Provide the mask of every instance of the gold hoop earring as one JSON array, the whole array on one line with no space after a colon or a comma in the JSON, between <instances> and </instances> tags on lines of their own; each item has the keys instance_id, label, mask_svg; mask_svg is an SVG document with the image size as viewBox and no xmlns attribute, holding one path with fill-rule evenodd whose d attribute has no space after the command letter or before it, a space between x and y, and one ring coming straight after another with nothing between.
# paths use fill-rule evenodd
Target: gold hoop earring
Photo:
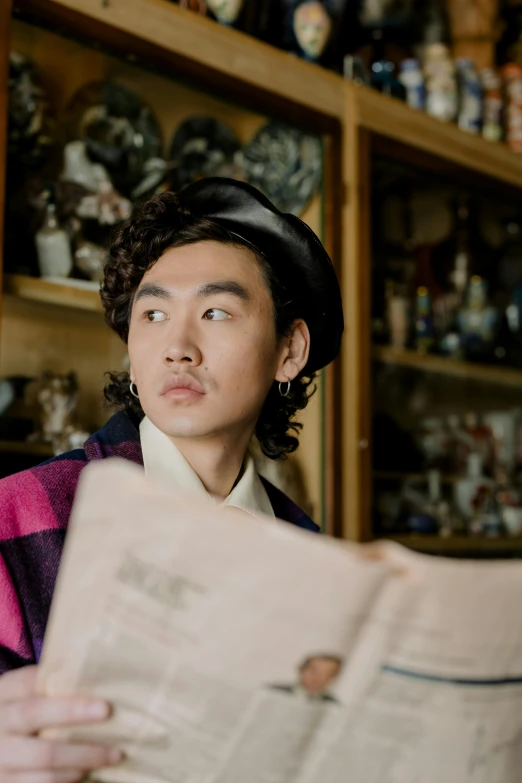
<instances>
[{"instance_id":1,"label":"gold hoop earring","mask_svg":"<svg viewBox=\"0 0 522 783\"><path fill-rule=\"evenodd\" d=\"M291 381L287 381L286 384L288 385L284 393L282 389L283 385L283 382L279 382L279 392L282 397L286 397L289 395L291 388Z\"/></svg>"},{"instance_id":2,"label":"gold hoop earring","mask_svg":"<svg viewBox=\"0 0 522 783\"><path fill-rule=\"evenodd\" d=\"M137 387L135 383L131 381L129 385L129 389L131 393L135 398L139 399L139 397ZM135 392L133 389L133 385L136 390Z\"/></svg>"}]
</instances>

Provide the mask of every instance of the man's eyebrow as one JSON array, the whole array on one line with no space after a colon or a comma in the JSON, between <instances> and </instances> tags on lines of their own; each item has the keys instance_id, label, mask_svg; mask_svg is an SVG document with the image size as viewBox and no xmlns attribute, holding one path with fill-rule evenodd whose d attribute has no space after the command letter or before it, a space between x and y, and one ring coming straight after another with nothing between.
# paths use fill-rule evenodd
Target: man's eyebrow
<instances>
[{"instance_id":1,"label":"man's eyebrow","mask_svg":"<svg viewBox=\"0 0 522 783\"><path fill-rule=\"evenodd\" d=\"M247 289L237 282L232 280L223 280L204 284L198 287L196 294L198 298L208 297L217 294L230 294L244 301L249 301L251 297Z\"/></svg>"},{"instance_id":2,"label":"man's eyebrow","mask_svg":"<svg viewBox=\"0 0 522 783\"><path fill-rule=\"evenodd\" d=\"M166 288L160 285L153 283L145 283L140 287L135 296L135 302L137 302L141 299L149 297L159 298L168 300L172 299L170 291Z\"/></svg>"}]
</instances>

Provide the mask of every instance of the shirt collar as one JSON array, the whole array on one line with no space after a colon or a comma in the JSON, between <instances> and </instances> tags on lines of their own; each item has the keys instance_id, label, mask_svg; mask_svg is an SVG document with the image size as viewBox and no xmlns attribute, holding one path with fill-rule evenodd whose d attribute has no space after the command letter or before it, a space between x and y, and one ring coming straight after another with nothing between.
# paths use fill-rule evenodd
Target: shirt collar
<instances>
[{"instance_id":1,"label":"shirt collar","mask_svg":"<svg viewBox=\"0 0 522 783\"><path fill-rule=\"evenodd\" d=\"M187 492L206 497L210 497L199 477L174 443L145 416L140 424L140 434L145 474L165 482L171 486L184 488ZM255 516L261 514L274 518L275 515L266 490L256 470L254 460L248 452L243 465L241 477L228 496L220 505L237 507Z\"/></svg>"}]
</instances>

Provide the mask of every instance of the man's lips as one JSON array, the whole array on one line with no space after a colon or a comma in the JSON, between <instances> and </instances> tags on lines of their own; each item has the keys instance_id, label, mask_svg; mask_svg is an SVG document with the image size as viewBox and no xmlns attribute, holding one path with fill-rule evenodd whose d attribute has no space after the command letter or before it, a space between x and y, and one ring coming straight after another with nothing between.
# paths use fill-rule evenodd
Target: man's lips
<instances>
[{"instance_id":1,"label":"man's lips","mask_svg":"<svg viewBox=\"0 0 522 783\"><path fill-rule=\"evenodd\" d=\"M186 376L169 376L163 381L160 392L160 396L173 396L177 397L186 396L193 396L206 394L205 393L202 386L193 378Z\"/></svg>"}]
</instances>

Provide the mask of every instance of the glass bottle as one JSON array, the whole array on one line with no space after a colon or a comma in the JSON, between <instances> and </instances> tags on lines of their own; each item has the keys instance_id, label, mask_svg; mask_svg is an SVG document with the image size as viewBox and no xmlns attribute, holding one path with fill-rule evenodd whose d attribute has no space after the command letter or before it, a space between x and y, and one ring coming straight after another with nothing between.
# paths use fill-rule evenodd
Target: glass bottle
<instances>
[{"instance_id":1,"label":"glass bottle","mask_svg":"<svg viewBox=\"0 0 522 783\"><path fill-rule=\"evenodd\" d=\"M423 74L418 60L413 58L408 58L401 63L401 72L399 78L406 91L406 101L410 107L420 110L424 110L426 101L426 91Z\"/></svg>"},{"instance_id":2,"label":"glass bottle","mask_svg":"<svg viewBox=\"0 0 522 783\"><path fill-rule=\"evenodd\" d=\"M482 136L489 141L501 142L503 135L503 108L502 85L501 80L497 72L494 68L487 68L482 70L481 75L481 79L483 91L483 113Z\"/></svg>"},{"instance_id":3,"label":"glass bottle","mask_svg":"<svg viewBox=\"0 0 522 783\"><path fill-rule=\"evenodd\" d=\"M402 83L394 76L395 67L392 62L384 60L378 60L372 64L371 86L379 92L404 100L406 99L406 90Z\"/></svg>"},{"instance_id":4,"label":"glass bottle","mask_svg":"<svg viewBox=\"0 0 522 783\"><path fill-rule=\"evenodd\" d=\"M415 331L417 352L425 354L429 352L433 345L434 341L434 334L433 321L431 309L431 298L427 288L422 286L417 289L416 304Z\"/></svg>"},{"instance_id":5,"label":"glass bottle","mask_svg":"<svg viewBox=\"0 0 522 783\"><path fill-rule=\"evenodd\" d=\"M486 283L482 277L476 275L471 278L468 289L467 305L463 307L458 315L458 322L464 351L467 358L473 360L488 359L493 345L498 319L498 311L488 303Z\"/></svg>"},{"instance_id":6,"label":"glass bottle","mask_svg":"<svg viewBox=\"0 0 522 783\"><path fill-rule=\"evenodd\" d=\"M479 76L472 60L463 58L456 60L455 64L457 73L459 89L459 106L457 123L460 129L470 133L478 134L480 132L482 120L482 88Z\"/></svg>"},{"instance_id":7,"label":"glass bottle","mask_svg":"<svg viewBox=\"0 0 522 783\"><path fill-rule=\"evenodd\" d=\"M522 152L522 65L511 63L504 66L502 70L502 75L505 81L506 91L505 123L506 129L506 141L509 147L514 151L519 153Z\"/></svg>"},{"instance_id":8,"label":"glass bottle","mask_svg":"<svg viewBox=\"0 0 522 783\"><path fill-rule=\"evenodd\" d=\"M69 277L73 266L73 262L69 236L60 226L56 214L56 205L50 200L47 204L44 220L35 237L39 268L42 277Z\"/></svg>"}]
</instances>

